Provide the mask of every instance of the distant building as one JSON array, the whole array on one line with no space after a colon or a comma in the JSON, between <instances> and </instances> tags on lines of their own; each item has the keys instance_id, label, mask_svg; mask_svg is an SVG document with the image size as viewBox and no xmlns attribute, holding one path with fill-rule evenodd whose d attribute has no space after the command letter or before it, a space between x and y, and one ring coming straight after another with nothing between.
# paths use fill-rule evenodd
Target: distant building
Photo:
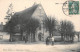
<instances>
[{"instance_id":1,"label":"distant building","mask_svg":"<svg viewBox=\"0 0 80 52\"><path fill-rule=\"evenodd\" d=\"M0 31L2 32L4 27L3 22L1 22L0 25Z\"/></svg>"}]
</instances>

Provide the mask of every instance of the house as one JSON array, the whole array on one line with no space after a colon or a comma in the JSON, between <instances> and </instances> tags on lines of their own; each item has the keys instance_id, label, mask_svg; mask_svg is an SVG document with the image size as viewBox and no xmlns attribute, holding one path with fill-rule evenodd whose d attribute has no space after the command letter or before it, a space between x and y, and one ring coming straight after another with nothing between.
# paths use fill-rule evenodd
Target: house
<instances>
[{"instance_id":1,"label":"house","mask_svg":"<svg viewBox=\"0 0 80 52\"><path fill-rule=\"evenodd\" d=\"M4 22L1 22L0 27L0 31L3 31L4 26L3 23Z\"/></svg>"},{"instance_id":2,"label":"house","mask_svg":"<svg viewBox=\"0 0 80 52\"><path fill-rule=\"evenodd\" d=\"M4 29L4 26L2 21L0 24L0 39L3 39L3 37L4 31L3 33Z\"/></svg>"},{"instance_id":3,"label":"house","mask_svg":"<svg viewBox=\"0 0 80 52\"><path fill-rule=\"evenodd\" d=\"M76 42L80 41L80 32L75 32L74 38L74 42Z\"/></svg>"}]
</instances>

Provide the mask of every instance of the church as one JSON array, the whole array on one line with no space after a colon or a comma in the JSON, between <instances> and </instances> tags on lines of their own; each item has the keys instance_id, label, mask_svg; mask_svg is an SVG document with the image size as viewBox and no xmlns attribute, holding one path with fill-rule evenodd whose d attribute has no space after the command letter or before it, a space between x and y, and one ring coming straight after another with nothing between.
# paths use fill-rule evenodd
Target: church
<instances>
[{"instance_id":1,"label":"church","mask_svg":"<svg viewBox=\"0 0 80 52\"><path fill-rule=\"evenodd\" d=\"M28 19L28 18L32 17L32 18L35 18L36 19L39 20L40 24L39 28L37 30L36 34L35 34L35 39L36 39L36 41L45 41L47 36L49 35L48 31L46 31L46 29L45 29L43 21L46 19L47 16L41 4L33 4L31 7L28 8L23 10L24 11L16 12L16 13L15 12L13 16L17 16L22 18L25 18L26 19L26 18ZM16 39L15 37L12 38ZM13 19L14 17L12 17ZM17 35L17 34L16 34ZM18 38L17 39L18 39Z\"/></svg>"}]
</instances>

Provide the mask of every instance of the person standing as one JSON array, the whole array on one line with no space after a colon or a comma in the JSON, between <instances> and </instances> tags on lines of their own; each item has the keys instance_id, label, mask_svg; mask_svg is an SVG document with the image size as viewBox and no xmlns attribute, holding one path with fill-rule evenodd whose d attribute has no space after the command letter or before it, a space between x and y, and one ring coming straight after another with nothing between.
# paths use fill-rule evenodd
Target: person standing
<instances>
[{"instance_id":1,"label":"person standing","mask_svg":"<svg viewBox=\"0 0 80 52\"><path fill-rule=\"evenodd\" d=\"M53 46L54 44L54 37L52 35L51 40Z\"/></svg>"},{"instance_id":2,"label":"person standing","mask_svg":"<svg viewBox=\"0 0 80 52\"><path fill-rule=\"evenodd\" d=\"M50 44L49 43L49 40L47 36L46 41L46 45Z\"/></svg>"},{"instance_id":3,"label":"person standing","mask_svg":"<svg viewBox=\"0 0 80 52\"><path fill-rule=\"evenodd\" d=\"M28 36L23 37L25 38L25 42L26 44L28 40Z\"/></svg>"},{"instance_id":4,"label":"person standing","mask_svg":"<svg viewBox=\"0 0 80 52\"><path fill-rule=\"evenodd\" d=\"M46 45L49 45L50 41L50 37L48 36L46 39Z\"/></svg>"}]
</instances>

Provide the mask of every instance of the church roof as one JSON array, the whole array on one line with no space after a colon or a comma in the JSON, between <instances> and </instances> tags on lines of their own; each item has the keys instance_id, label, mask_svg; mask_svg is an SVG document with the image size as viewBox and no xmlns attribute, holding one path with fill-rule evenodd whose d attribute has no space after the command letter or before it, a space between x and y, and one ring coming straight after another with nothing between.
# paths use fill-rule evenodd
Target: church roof
<instances>
[{"instance_id":1,"label":"church roof","mask_svg":"<svg viewBox=\"0 0 80 52\"><path fill-rule=\"evenodd\" d=\"M28 8L23 10L24 11L17 12L13 15L10 21L14 21L15 20L19 22L17 23L21 23L21 21L24 21L24 23L28 21L27 20L31 18L35 11L40 5L41 7L41 4L37 4L35 5L34 5ZM18 17L18 21L17 19ZM47 16L47 15L46 14L46 16Z\"/></svg>"},{"instance_id":2,"label":"church roof","mask_svg":"<svg viewBox=\"0 0 80 52\"><path fill-rule=\"evenodd\" d=\"M27 16L27 18L31 17L34 12L39 5L38 3L37 5L35 5L22 11L18 12L16 12L13 16L17 15L18 17L22 18L26 18Z\"/></svg>"}]
</instances>

